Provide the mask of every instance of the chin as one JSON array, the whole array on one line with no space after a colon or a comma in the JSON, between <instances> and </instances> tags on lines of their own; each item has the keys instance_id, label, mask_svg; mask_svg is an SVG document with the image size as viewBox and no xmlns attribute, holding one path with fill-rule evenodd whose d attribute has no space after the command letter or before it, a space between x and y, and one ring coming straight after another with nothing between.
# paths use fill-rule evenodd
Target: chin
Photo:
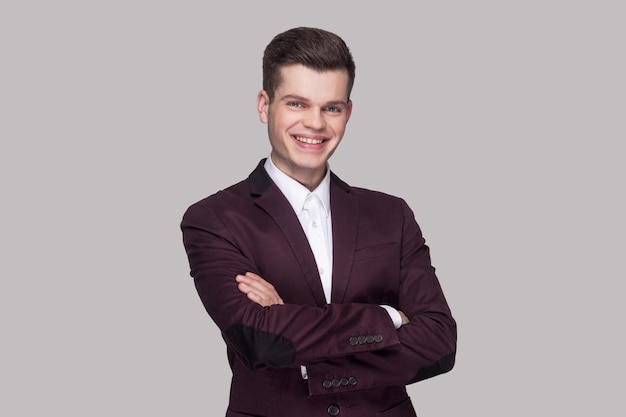
<instances>
[{"instance_id":1,"label":"chin","mask_svg":"<svg viewBox=\"0 0 626 417\"><path fill-rule=\"evenodd\" d=\"M312 160L308 159L310 160L304 160L298 161L300 162L296 164L300 169L305 170L316 171L322 169L324 169L326 165L326 159L320 159Z\"/></svg>"}]
</instances>

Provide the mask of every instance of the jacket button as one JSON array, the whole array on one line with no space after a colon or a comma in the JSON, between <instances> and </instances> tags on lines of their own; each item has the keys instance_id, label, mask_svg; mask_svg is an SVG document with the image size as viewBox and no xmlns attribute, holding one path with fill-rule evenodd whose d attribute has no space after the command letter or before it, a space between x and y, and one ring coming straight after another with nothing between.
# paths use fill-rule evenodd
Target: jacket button
<instances>
[{"instance_id":1,"label":"jacket button","mask_svg":"<svg viewBox=\"0 0 626 417\"><path fill-rule=\"evenodd\" d=\"M369 344L373 343L375 339L373 335L368 335L366 338L366 342Z\"/></svg>"},{"instance_id":2,"label":"jacket button","mask_svg":"<svg viewBox=\"0 0 626 417\"><path fill-rule=\"evenodd\" d=\"M365 344L366 342L366 336L359 336L358 339L358 343L361 344Z\"/></svg>"},{"instance_id":3,"label":"jacket button","mask_svg":"<svg viewBox=\"0 0 626 417\"><path fill-rule=\"evenodd\" d=\"M383 336L379 334L378 334L374 336L374 341L378 343L382 342L383 338Z\"/></svg>"},{"instance_id":4,"label":"jacket button","mask_svg":"<svg viewBox=\"0 0 626 417\"><path fill-rule=\"evenodd\" d=\"M349 381L349 384L355 386L353 385L357 385L357 378L353 376L351 377L350 377L348 381Z\"/></svg>"},{"instance_id":5,"label":"jacket button","mask_svg":"<svg viewBox=\"0 0 626 417\"><path fill-rule=\"evenodd\" d=\"M340 384L343 386L347 386L349 383L349 379L345 377L343 377L342 379L341 377Z\"/></svg>"},{"instance_id":6,"label":"jacket button","mask_svg":"<svg viewBox=\"0 0 626 417\"><path fill-rule=\"evenodd\" d=\"M339 415L340 411L339 407L335 404L331 404L328 408L327 411L330 416L335 416Z\"/></svg>"},{"instance_id":7,"label":"jacket button","mask_svg":"<svg viewBox=\"0 0 626 417\"><path fill-rule=\"evenodd\" d=\"M324 380L322 384L324 388L328 388L327 389L332 387L332 381L328 379L327 379L325 380Z\"/></svg>"},{"instance_id":8,"label":"jacket button","mask_svg":"<svg viewBox=\"0 0 626 417\"><path fill-rule=\"evenodd\" d=\"M350 345L354 346L358 344L358 338L354 336L352 337L350 337L349 341Z\"/></svg>"}]
</instances>

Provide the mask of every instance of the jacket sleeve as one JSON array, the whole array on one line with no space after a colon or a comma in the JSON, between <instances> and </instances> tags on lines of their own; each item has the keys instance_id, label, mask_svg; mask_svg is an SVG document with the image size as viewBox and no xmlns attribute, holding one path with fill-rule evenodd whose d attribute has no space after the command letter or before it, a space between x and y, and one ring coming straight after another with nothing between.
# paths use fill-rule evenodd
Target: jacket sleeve
<instances>
[{"instance_id":1,"label":"jacket sleeve","mask_svg":"<svg viewBox=\"0 0 626 417\"><path fill-rule=\"evenodd\" d=\"M453 368L455 361L457 337L456 323L452 316L431 262L428 247L409 207L403 201L404 223L403 227L400 294L397 308L406 314L411 322L402 326L397 332L399 343L379 350L356 353L349 357L331 359L307 365L309 394L313 396L366 389L391 385L406 385L447 372Z\"/></svg>"},{"instance_id":2,"label":"jacket sleeve","mask_svg":"<svg viewBox=\"0 0 626 417\"><path fill-rule=\"evenodd\" d=\"M266 367L298 367L303 364L319 362L392 347L400 343L400 337L386 311L377 305L360 303L332 304L322 307L290 304L262 307L250 301L238 289L235 276L249 271L258 273L255 263L245 255L236 239L208 205L196 203L187 210L181 223L184 244L190 265L190 273L194 280L199 295L208 313L220 329L226 342L251 369ZM367 342L359 343L360 339Z\"/></svg>"}]
</instances>

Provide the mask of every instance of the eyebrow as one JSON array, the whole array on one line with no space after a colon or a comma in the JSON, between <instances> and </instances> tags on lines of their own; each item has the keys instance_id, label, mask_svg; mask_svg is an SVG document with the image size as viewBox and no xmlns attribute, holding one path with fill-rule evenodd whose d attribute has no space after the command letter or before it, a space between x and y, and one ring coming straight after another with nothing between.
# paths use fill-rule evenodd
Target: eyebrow
<instances>
[{"instance_id":1,"label":"eyebrow","mask_svg":"<svg viewBox=\"0 0 626 417\"><path fill-rule=\"evenodd\" d=\"M280 97L280 101L288 101L292 100L305 102L307 103L311 101L307 99L298 95L290 94ZM339 106L337 105L347 106L347 101L337 100L335 101L331 101L324 104L325 108L327 106Z\"/></svg>"}]
</instances>

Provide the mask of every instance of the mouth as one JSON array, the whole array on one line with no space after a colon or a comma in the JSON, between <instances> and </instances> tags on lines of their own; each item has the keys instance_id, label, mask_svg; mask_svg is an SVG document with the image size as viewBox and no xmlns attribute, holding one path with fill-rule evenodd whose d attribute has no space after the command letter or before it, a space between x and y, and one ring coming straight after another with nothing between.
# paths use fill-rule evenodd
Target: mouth
<instances>
[{"instance_id":1,"label":"mouth","mask_svg":"<svg viewBox=\"0 0 626 417\"><path fill-rule=\"evenodd\" d=\"M297 141L302 143L316 145L321 144L325 141L322 139L316 139L307 137L297 136L293 136L293 138Z\"/></svg>"}]
</instances>

